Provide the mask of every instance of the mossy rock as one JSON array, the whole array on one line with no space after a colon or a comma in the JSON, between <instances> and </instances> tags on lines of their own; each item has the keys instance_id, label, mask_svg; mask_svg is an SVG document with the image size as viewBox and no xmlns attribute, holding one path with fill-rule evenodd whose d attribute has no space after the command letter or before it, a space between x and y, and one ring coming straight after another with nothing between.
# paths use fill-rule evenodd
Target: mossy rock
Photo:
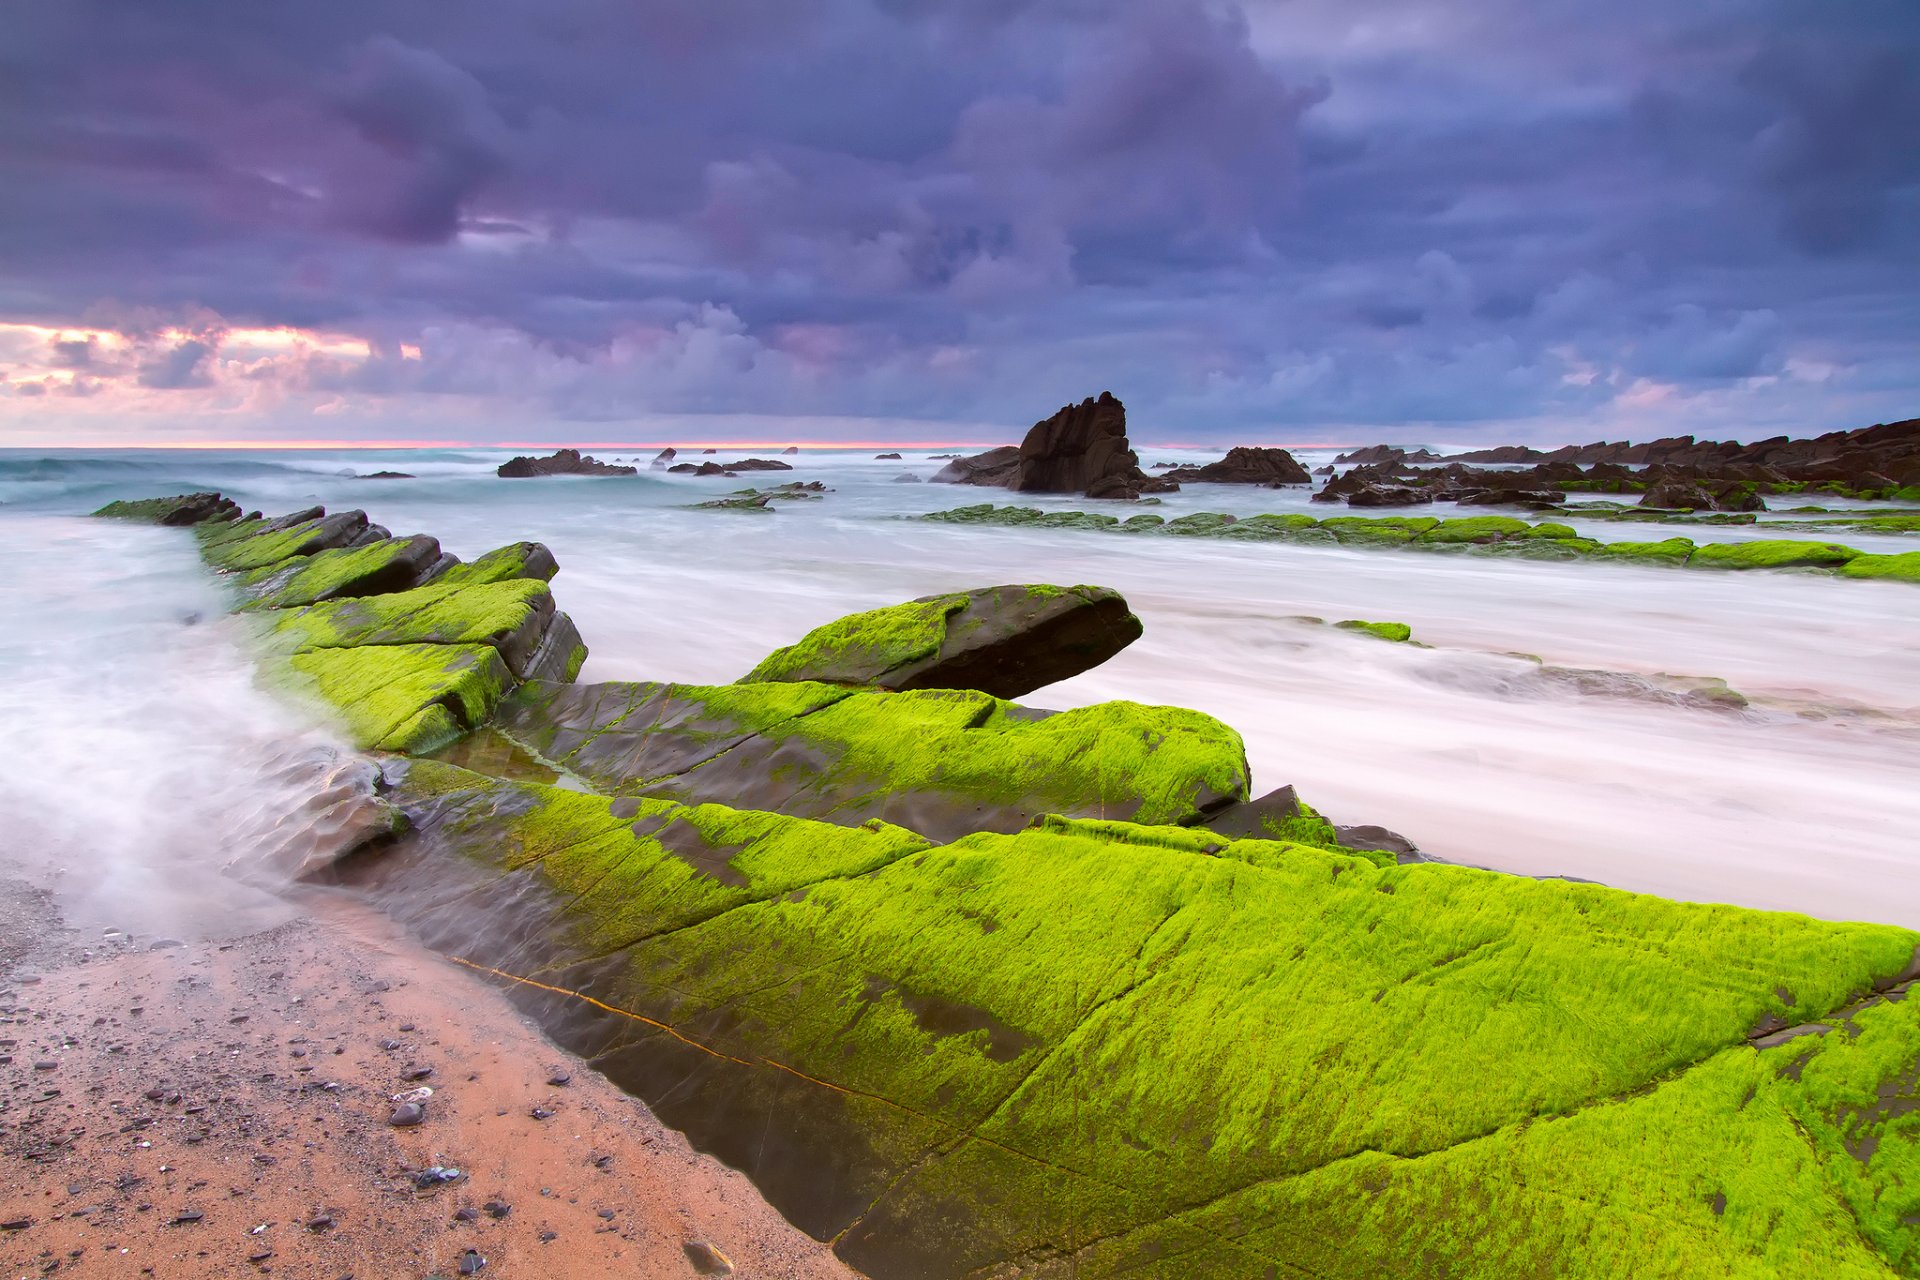
<instances>
[{"instance_id":1,"label":"mossy rock","mask_svg":"<svg viewBox=\"0 0 1920 1280\"><path fill-rule=\"evenodd\" d=\"M161 498L111 502L91 513L96 517L123 519L176 527L236 520L242 514L237 504L215 492L197 492Z\"/></svg>"},{"instance_id":2,"label":"mossy rock","mask_svg":"<svg viewBox=\"0 0 1920 1280\"><path fill-rule=\"evenodd\" d=\"M1535 536L1534 526L1523 520L1506 516L1490 515L1444 519L1418 535L1414 542L1422 546L1438 546L1493 542L1511 538ZM1573 532L1569 527L1565 533L1571 537Z\"/></svg>"},{"instance_id":3,"label":"mossy rock","mask_svg":"<svg viewBox=\"0 0 1920 1280\"><path fill-rule=\"evenodd\" d=\"M289 523L283 520L239 520L197 526L203 558L216 569L227 572L241 572L269 567L297 557L304 557L328 550L346 548L356 542L369 528L364 512L352 511L327 515L316 507L313 514Z\"/></svg>"},{"instance_id":4,"label":"mossy rock","mask_svg":"<svg viewBox=\"0 0 1920 1280\"><path fill-rule=\"evenodd\" d=\"M1920 583L1920 551L1895 554L1860 554L1839 567L1840 576L1862 579L1886 579Z\"/></svg>"},{"instance_id":5,"label":"mossy rock","mask_svg":"<svg viewBox=\"0 0 1920 1280\"><path fill-rule=\"evenodd\" d=\"M1411 640L1411 628L1405 623L1359 620L1343 620L1332 624L1338 629L1362 633L1379 639L1397 643L1403 643Z\"/></svg>"},{"instance_id":6,"label":"mossy rock","mask_svg":"<svg viewBox=\"0 0 1920 1280\"><path fill-rule=\"evenodd\" d=\"M974 691L860 691L815 682L699 686L623 683L558 687L530 682L500 713L500 726L545 759L606 790L773 811L855 825L875 817L943 840L978 830L1015 830L1043 812L1124 818L1151 824L1192 822L1247 795L1245 751L1238 734L1210 717L1182 709L1116 701L1057 714L1035 711Z\"/></svg>"},{"instance_id":7,"label":"mossy rock","mask_svg":"<svg viewBox=\"0 0 1920 1280\"><path fill-rule=\"evenodd\" d=\"M471 585L523 579L550 581L558 571L557 561L550 550L540 542L522 541L487 552L472 562L452 565L435 577L434 583L446 585Z\"/></svg>"},{"instance_id":8,"label":"mossy rock","mask_svg":"<svg viewBox=\"0 0 1920 1280\"><path fill-rule=\"evenodd\" d=\"M1098 666L1139 637L1143 628L1119 593L1103 587L1032 584L990 587L929 597L844 617L814 630L797 643L774 652L741 680L742 684L810 681L889 689L975 689L1003 698L1017 697Z\"/></svg>"},{"instance_id":9,"label":"mossy rock","mask_svg":"<svg viewBox=\"0 0 1920 1280\"><path fill-rule=\"evenodd\" d=\"M1695 544L1688 538L1676 537L1658 541L1626 541L1602 544L1596 547L1592 554L1597 557L1629 562L1669 564L1673 565L1684 564L1695 550Z\"/></svg>"},{"instance_id":10,"label":"mossy rock","mask_svg":"<svg viewBox=\"0 0 1920 1280\"><path fill-rule=\"evenodd\" d=\"M1691 903L1440 865L1386 866L1307 845L1112 822L1058 822L926 848L882 826L838 837L793 819L620 803L414 763L396 791L421 834L364 872L379 899L443 948L542 984L511 988L528 1011L714 1154L751 1174L778 1207L869 1275L1379 1275L1888 1276L1911 1269L1920 1210L1920 1121L1907 1101L1920 1068L1920 1005L1869 994L1912 974L1914 933ZM1832 1032L1781 1040L1793 1023Z\"/></svg>"},{"instance_id":11,"label":"mossy rock","mask_svg":"<svg viewBox=\"0 0 1920 1280\"><path fill-rule=\"evenodd\" d=\"M1321 520L1318 527L1333 535L1342 545L1406 545L1439 525L1441 521L1435 517L1366 517L1340 516Z\"/></svg>"},{"instance_id":12,"label":"mossy rock","mask_svg":"<svg viewBox=\"0 0 1920 1280\"><path fill-rule=\"evenodd\" d=\"M265 611L260 615L268 637L297 651L377 645L418 644L485 644L497 649L515 676L525 677L555 612L552 594L545 582L521 578L467 585L446 585L442 580L425 587L397 593L331 601L297 609Z\"/></svg>"},{"instance_id":13,"label":"mossy rock","mask_svg":"<svg viewBox=\"0 0 1920 1280\"><path fill-rule=\"evenodd\" d=\"M403 538L386 538L363 545L325 550L235 575L243 594L248 597L243 610L282 609L337 599L408 591L424 582L442 557L438 541L424 534Z\"/></svg>"},{"instance_id":14,"label":"mossy rock","mask_svg":"<svg viewBox=\"0 0 1920 1280\"><path fill-rule=\"evenodd\" d=\"M1232 515L1213 513L1194 513L1167 521L1159 532L1174 536L1210 536L1220 532L1237 523L1238 518Z\"/></svg>"},{"instance_id":15,"label":"mossy rock","mask_svg":"<svg viewBox=\"0 0 1920 1280\"><path fill-rule=\"evenodd\" d=\"M287 658L287 666L338 713L350 738L357 747L414 754L436 750L487 720L512 684L512 676L498 652L489 645L404 644L315 649Z\"/></svg>"},{"instance_id":16,"label":"mossy rock","mask_svg":"<svg viewBox=\"0 0 1920 1280\"><path fill-rule=\"evenodd\" d=\"M1813 568L1831 568L1843 565L1861 555L1859 551L1839 544L1789 540L1756 540L1750 541L1703 544L1687 559L1688 567L1733 570Z\"/></svg>"}]
</instances>

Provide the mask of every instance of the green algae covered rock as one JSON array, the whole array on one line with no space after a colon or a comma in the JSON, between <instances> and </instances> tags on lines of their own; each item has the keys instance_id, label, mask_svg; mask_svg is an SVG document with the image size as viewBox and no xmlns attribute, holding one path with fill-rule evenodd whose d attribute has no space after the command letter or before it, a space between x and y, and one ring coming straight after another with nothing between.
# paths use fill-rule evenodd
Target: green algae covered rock
<instances>
[{"instance_id":1,"label":"green algae covered rock","mask_svg":"<svg viewBox=\"0 0 1920 1280\"><path fill-rule=\"evenodd\" d=\"M229 573L265 568L295 558L352 545L370 529L364 512L352 511L327 515L319 507L295 516L274 520L241 520L197 526L203 558L216 569Z\"/></svg>"},{"instance_id":2,"label":"green algae covered rock","mask_svg":"<svg viewBox=\"0 0 1920 1280\"><path fill-rule=\"evenodd\" d=\"M550 581L558 571L557 561L550 550L541 542L521 541L486 553L470 563L456 564L446 568L434 578L435 583L464 585L490 583L521 579Z\"/></svg>"},{"instance_id":3,"label":"green algae covered rock","mask_svg":"<svg viewBox=\"0 0 1920 1280\"><path fill-rule=\"evenodd\" d=\"M408 753L423 753L445 745L486 720L514 681L498 650L481 644L397 644L316 649L292 655L287 664L321 699L337 711L350 738L358 747Z\"/></svg>"},{"instance_id":4,"label":"green algae covered rock","mask_svg":"<svg viewBox=\"0 0 1920 1280\"><path fill-rule=\"evenodd\" d=\"M859 692L822 683L780 683L708 687L664 684L528 685L500 712L500 727L538 754L604 790L775 811L851 825L877 818L944 840L978 830L1015 830L1044 812L1129 819L1151 824L1190 822L1245 797L1248 777L1241 738L1215 719L1183 709L1114 702L1057 714L1027 709L976 691Z\"/></svg>"},{"instance_id":5,"label":"green algae covered rock","mask_svg":"<svg viewBox=\"0 0 1920 1280\"><path fill-rule=\"evenodd\" d=\"M1920 583L1920 551L1888 555L1862 554L1839 566L1839 573L1844 577L1867 579L1889 579Z\"/></svg>"},{"instance_id":6,"label":"green algae covered rock","mask_svg":"<svg viewBox=\"0 0 1920 1280\"><path fill-rule=\"evenodd\" d=\"M1862 554L1855 549L1832 543L1772 539L1700 545L1687 560L1688 567L1733 570L1807 568L1830 568L1842 565Z\"/></svg>"},{"instance_id":7,"label":"green algae covered rock","mask_svg":"<svg viewBox=\"0 0 1920 1280\"><path fill-rule=\"evenodd\" d=\"M974 689L1004 698L1018 697L1101 664L1141 635L1141 624L1118 593L1098 586L1014 585L925 597L906 603L847 616L812 631L798 643L774 652L741 680L741 684L809 681L890 689Z\"/></svg>"},{"instance_id":8,"label":"green algae covered rock","mask_svg":"<svg viewBox=\"0 0 1920 1280\"><path fill-rule=\"evenodd\" d=\"M1597 557L1627 562L1673 564L1684 564L1695 551L1695 543L1681 536L1658 541L1627 541L1602 544L1592 553Z\"/></svg>"},{"instance_id":9,"label":"green algae covered rock","mask_svg":"<svg viewBox=\"0 0 1920 1280\"><path fill-rule=\"evenodd\" d=\"M198 492L162 498L111 502L91 513L96 517L125 519L170 526L184 526L238 519L241 513L237 504L215 492Z\"/></svg>"},{"instance_id":10,"label":"green algae covered rock","mask_svg":"<svg viewBox=\"0 0 1920 1280\"><path fill-rule=\"evenodd\" d=\"M394 792L420 833L364 872L367 887L437 946L532 983L511 987L522 1006L705 1148L752 1175L777 1206L867 1274L905 1277L1399 1275L1890 1276L1909 1272L1920 1235L1920 1120L1904 1101L1920 1068L1920 1005L1872 994L1912 975L1916 935L1437 865L1385 866L1312 845L1107 821L1056 822L929 847L883 824L841 831L796 819L585 796L414 762ZM451 891L514 913L514 929L485 929L441 905Z\"/></svg>"},{"instance_id":11,"label":"green algae covered rock","mask_svg":"<svg viewBox=\"0 0 1920 1280\"><path fill-rule=\"evenodd\" d=\"M1423 546L1444 546L1498 541L1506 538L1536 536L1534 526L1523 520L1506 516L1474 516L1444 519L1418 535L1415 542ZM1573 531L1562 524L1542 527L1565 529L1569 536ZM1537 536L1557 536L1551 534Z\"/></svg>"},{"instance_id":12,"label":"green algae covered rock","mask_svg":"<svg viewBox=\"0 0 1920 1280\"><path fill-rule=\"evenodd\" d=\"M405 592L323 602L302 608L262 612L268 635L297 651L393 644L488 644L498 650L515 676L524 677L555 612L552 593L544 582L524 578L462 586L440 582Z\"/></svg>"},{"instance_id":13,"label":"green algae covered rock","mask_svg":"<svg viewBox=\"0 0 1920 1280\"><path fill-rule=\"evenodd\" d=\"M1382 622L1359 620L1345 620L1332 624L1338 629L1359 632L1390 642L1403 643L1411 640L1411 629L1407 624L1395 622Z\"/></svg>"},{"instance_id":14,"label":"green algae covered rock","mask_svg":"<svg viewBox=\"0 0 1920 1280\"><path fill-rule=\"evenodd\" d=\"M362 545L327 549L235 575L243 594L248 598L242 609L280 609L348 597L370 596L408 590L424 582L442 557L438 540L422 534L404 538L385 538Z\"/></svg>"},{"instance_id":15,"label":"green algae covered rock","mask_svg":"<svg viewBox=\"0 0 1920 1280\"><path fill-rule=\"evenodd\" d=\"M1438 526L1442 522L1436 517L1364 517L1343 516L1328 518L1319 522L1320 528L1330 533L1343 545L1406 545Z\"/></svg>"}]
</instances>

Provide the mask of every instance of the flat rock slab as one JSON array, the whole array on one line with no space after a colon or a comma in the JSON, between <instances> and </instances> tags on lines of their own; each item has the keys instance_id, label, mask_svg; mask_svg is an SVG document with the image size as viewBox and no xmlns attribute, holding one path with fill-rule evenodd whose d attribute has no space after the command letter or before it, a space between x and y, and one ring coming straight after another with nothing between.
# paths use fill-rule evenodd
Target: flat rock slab
<instances>
[{"instance_id":1,"label":"flat rock slab","mask_svg":"<svg viewBox=\"0 0 1920 1280\"><path fill-rule=\"evenodd\" d=\"M778 815L592 796L416 761L395 788L420 834L355 870L356 881L436 944L510 977L523 1008L708 1150L749 1173L789 1217L869 1275L1221 1276L1303 1274L1890 1276L1915 1244L1911 1081L1920 1053L1920 1007L1903 999L1916 935L1437 865L1388 866L1291 841L1230 839L1202 830L1063 820L930 848L890 826L838 829ZM1818 1024L1845 1031L1765 1043L1769 1029Z\"/></svg>"},{"instance_id":2,"label":"flat rock slab","mask_svg":"<svg viewBox=\"0 0 1920 1280\"><path fill-rule=\"evenodd\" d=\"M1037 712L972 690L860 691L815 682L712 686L641 684L549 685L531 681L500 710L499 726L539 755L604 790L773 811L852 825L878 818L944 841L980 830L1012 831L1047 813L1185 824L1246 796L1247 777L1243 745L1234 730L1198 712L1117 701L1063 713Z\"/></svg>"},{"instance_id":3,"label":"flat rock slab","mask_svg":"<svg viewBox=\"0 0 1920 1280\"><path fill-rule=\"evenodd\" d=\"M1016 698L1099 665L1141 636L1142 626L1120 594L1108 588L1089 586L1010 585L925 597L907 603L848 616L814 630L797 643L774 652L741 682L810 681L888 689L973 689L1001 698Z\"/></svg>"}]
</instances>

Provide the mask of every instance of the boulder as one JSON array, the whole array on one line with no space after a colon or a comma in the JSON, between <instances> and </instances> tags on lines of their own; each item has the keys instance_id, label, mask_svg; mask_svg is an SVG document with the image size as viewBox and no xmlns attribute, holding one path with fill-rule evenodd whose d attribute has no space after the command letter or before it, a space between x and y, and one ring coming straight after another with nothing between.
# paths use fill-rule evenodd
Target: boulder
<instances>
[{"instance_id":1,"label":"boulder","mask_svg":"<svg viewBox=\"0 0 1920 1280\"><path fill-rule=\"evenodd\" d=\"M1092 498L1131 499L1145 493L1174 491L1178 483L1145 475L1127 439L1124 404L1107 391L1098 397L1063 407L1051 417L1035 424L1017 449L1002 447L974 457L955 460L934 477L934 481L999 486L1022 492L1080 493Z\"/></svg>"},{"instance_id":2,"label":"boulder","mask_svg":"<svg viewBox=\"0 0 1920 1280\"><path fill-rule=\"evenodd\" d=\"M356 479L382 480L409 479L416 478L413 474L390 470L380 470L375 472L360 474Z\"/></svg>"},{"instance_id":3,"label":"boulder","mask_svg":"<svg viewBox=\"0 0 1920 1280\"><path fill-rule=\"evenodd\" d=\"M798 446L788 446L781 451L783 456L794 456L799 454L800 450Z\"/></svg>"},{"instance_id":4,"label":"boulder","mask_svg":"<svg viewBox=\"0 0 1920 1280\"><path fill-rule=\"evenodd\" d=\"M902 460L902 455L897 452L888 452L875 455L875 460Z\"/></svg>"},{"instance_id":5,"label":"boulder","mask_svg":"<svg viewBox=\"0 0 1920 1280\"><path fill-rule=\"evenodd\" d=\"M1672 510L1710 511L1719 509L1714 497L1698 484L1681 481L1669 481L1651 486L1643 495L1641 506Z\"/></svg>"},{"instance_id":6,"label":"boulder","mask_svg":"<svg viewBox=\"0 0 1920 1280\"><path fill-rule=\"evenodd\" d=\"M978 455L967 457L957 456L931 478L934 482L996 487L1011 487L1020 470L1021 456L1018 446L1001 446Z\"/></svg>"},{"instance_id":7,"label":"boulder","mask_svg":"<svg viewBox=\"0 0 1920 1280\"><path fill-rule=\"evenodd\" d=\"M725 464L726 469L730 471L789 471L793 469L791 464L771 459L748 458Z\"/></svg>"},{"instance_id":8,"label":"boulder","mask_svg":"<svg viewBox=\"0 0 1920 1280\"><path fill-rule=\"evenodd\" d=\"M698 464L686 463L677 464L668 468L670 474L689 474L703 477L722 476L731 476L735 473L726 467L716 463L704 461Z\"/></svg>"},{"instance_id":9,"label":"boulder","mask_svg":"<svg viewBox=\"0 0 1920 1280\"><path fill-rule=\"evenodd\" d=\"M1354 507L1388 507L1430 504L1435 500L1433 494L1419 489L1405 486L1373 484L1361 487L1345 496L1348 505Z\"/></svg>"},{"instance_id":10,"label":"boulder","mask_svg":"<svg viewBox=\"0 0 1920 1280\"><path fill-rule=\"evenodd\" d=\"M563 475L585 475L604 476L637 474L637 467L603 463L574 449L561 449L548 457L518 456L497 468L497 474L504 478L530 478Z\"/></svg>"},{"instance_id":11,"label":"boulder","mask_svg":"<svg viewBox=\"0 0 1920 1280\"><path fill-rule=\"evenodd\" d=\"M765 658L741 683L810 681L887 689L972 689L1011 699L1096 667L1140 637L1143 628L1120 594L1107 588L1011 585L927 597L838 619Z\"/></svg>"},{"instance_id":12,"label":"boulder","mask_svg":"<svg viewBox=\"0 0 1920 1280\"><path fill-rule=\"evenodd\" d=\"M381 772L370 760L332 747L287 744L271 749L248 793L259 797L259 807L241 819L227 846L235 851L223 870L239 879L276 888L328 872L348 856L376 844L390 841L408 827L404 815L380 796Z\"/></svg>"},{"instance_id":13,"label":"boulder","mask_svg":"<svg viewBox=\"0 0 1920 1280\"><path fill-rule=\"evenodd\" d=\"M1312 475L1285 448L1235 447L1222 460L1199 467L1181 467L1167 472L1166 479L1181 482L1256 484L1274 487L1312 484Z\"/></svg>"},{"instance_id":14,"label":"boulder","mask_svg":"<svg viewBox=\"0 0 1920 1280\"><path fill-rule=\"evenodd\" d=\"M666 469L674 460L679 452L673 447L666 447L655 455L650 464L650 469Z\"/></svg>"}]
</instances>

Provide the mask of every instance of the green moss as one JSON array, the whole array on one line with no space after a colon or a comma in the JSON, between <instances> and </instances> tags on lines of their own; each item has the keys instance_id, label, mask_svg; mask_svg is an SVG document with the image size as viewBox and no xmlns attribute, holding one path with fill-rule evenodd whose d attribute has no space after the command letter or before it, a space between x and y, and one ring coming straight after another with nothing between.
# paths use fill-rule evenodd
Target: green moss
<instances>
[{"instance_id":1,"label":"green moss","mask_svg":"<svg viewBox=\"0 0 1920 1280\"><path fill-rule=\"evenodd\" d=\"M197 524L224 524L238 517L238 509L229 501L214 493L203 492L148 499L110 502L92 513L93 517L122 519L174 526Z\"/></svg>"},{"instance_id":2,"label":"green moss","mask_svg":"<svg viewBox=\"0 0 1920 1280\"><path fill-rule=\"evenodd\" d=\"M1423 545L1453 545L1496 541L1504 538L1535 536L1534 527L1527 522L1513 517L1490 515L1444 519L1418 535L1417 542ZM1572 536L1572 529L1567 529L1567 535ZM1548 526L1562 528L1566 526Z\"/></svg>"},{"instance_id":3,"label":"green moss","mask_svg":"<svg viewBox=\"0 0 1920 1280\"><path fill-rule=\"evenodd\" d=\"M1238 522L1235 516L1213 513L1194 513L1170 520L1162 527L1161 532L1172 536L1209 536Z\"/></svg>"},{"instance_id":4,"label":"green moss","mask_svg":"<svg viewBox=\"0 0 1920 1280\"><path fill-rule=\"evenodd\" d=\"M435 579L436 584L463 585L490 583L521 579L551 580L559 568L550 551L542 543L522 541L487 552L473 561L449 567Z\"/></svg>"},{"instance_id":5,"label":"green moss","mask_svg":"<svg viewBox=\"0 0 1920 1280\"><path fill-rule=\"evenodd\" d=\"M1867 579L1889 579L1920 583L1920 551L1895 554L1861 554L1841 565L1838 572L1845 577Z\"/></svg>"},{"instance_id":6,"label":"green moss","mask_svg":"<svg viewBox=\"0 0 1920 1280\"><path fill-rule=\"evenodd\" d=\"M1341 516L1319 521L1320 528L1331 533L1343 544L1376 545L1404 545L1437 527L1442 522L1436 517L1363 517Z\"/></svg>"},{"instance_id":7,"label":"green moss","mask_svg":"<svg viewBox=\"0 0 1920 1280\"><path fill-rule=\"evenodd\" d=\"M230 572L241 572L273 566L298 556L309 555L323 548L323 518L316 518L276 531L266 531L266 521L244 521L195 529L200 534L202 555L215 568Z\"/></svg>"},{"instance_id":8,"label":"green moss","mask_svg":"<svg viewBox=\"0 0 1920 1280\"><path fill-rule=\"evenodd\" d=\"M510 686L511 677L498 652L486 645L420 644L318 649L293 655L287 663L326 702L338 712L349 736L358 747L421 754L444 745L458 734L485 721Z\"/></svg>"},{"instance_id":9,"label":"green moss","mask_svg":"<svg viewBox=\"0 0 1920 1280\"><path fill-rule=\"evenodd\" d=\"M1580 537L1576 530L1566 524L1554 522L1543 522L1519 531L1510 532L1501 536L1519 539L1573 540Z\"/></svg>"},{"instance_id":10,"label":"green moss","mask_svg":"<svg viewBox=\"0 0 1920 1280\"><path fill-rule=\"evenodd\" d=\"M1395 622L1382 622L1358 620L1343 620L1333 624L1337 629L1359 632L1384 640L1399 643L1411 640L1411 629L1407 624Z\"/></svg>"},{"instance_id":11,"label":"green moss","mask_svg":"<svg viewBox=\"0 0 1920 1280\"><path fill-rule=\"evenodd\" d=\"M411 587L439 554L438 542L422 535L408 538L385 539L362 546L324 550L298 558L295 563L270 565L239 575L243 590L251 597L246 609L283 609L339 598L399 591Z\"/></svg>"},{"instance_id":12,"label":"green moss","mask_svg":"<svg viewBox=\"0 0 1920 1280\"><path fill-rule=\"evenodd\" d=\"M1154 514L1143 513L1129 517L1118 526L1119 530L1125 532L1155 532L1165 524L1165 518Z\"/></svg>"},{"instance_id":13,"label":"green moss","mask_svg":"<svg viewBox=\"0 0 1920 1280\"><path fill-rule=\"evenodd\" d=\"M1842 565L1860 555L1859 551L1838 544L1787 540L1754 540L1748 541L1706 544L1699 546L1687 561L1689 567L1736 570L1802 568L1824 568Z\"/></svg>"},{"instance_id":14,"label":"green moss","mask_svg":"<svg viewBox=\"0 0 1920 1280\"><path fill-rule=\"evenodd\" d=\"M1202 832L1063 821L901 853L872 868L835 844L820 878L798 884L811 841L766 829L781 869L762 882L745 861L762 818L727 819L677 854L647 845L664 810L638 809L639 837L613 830L604 801L585 796L525 873L556 874L556 908L580 920L594 999L664 1022L708 1047L714 1105L734 1109L778 1074L767 1117L827 1113L848 1150L864 1153L862 1219L839 1249L867 1274L958 1274L977 1269L1046 1276L1451 1275L1882 1276L1909 1268L1920 1179L1910 1098L1920 1043L1912 1004L1887 1002L1847 1015L1857 1030L1756 1052L1746 1038L1762 1020L1820 1018L1908 965L1917 937L1903 930L1652 899L1608 889L1437 866L1387 867L1298 843L1215 839ZM498 834L529 811L515 798L496 821L436 825L476 858L523 856L531 842ZM753 901L683 923L725 901L721 889L672 866L716 847L748 883L725 886ZM517 958L520 938L478 933L470 944L483 964ZM575 914L566 901L576 887L606 905ZM662 1094L685 1083L685 1070L655 1073ZM585 947L643 938L613 953ZM602 893L599 873L626 877Z\"/></svg>"},{"instance_id":15,"label":"green moss","mask_svg":"<svg viewBox=\"0 0 1920 1280\"><path fill-rule=\"evenodd\" d=\"M774 651L741 680L744 685L804 678L831 683L865 684L879 673L932 656L938 651L946 635L948 618L966 606L970 598L963 592L848 615L811 631L796 644Z\"/></svg>"},{"instance_id":16,"label":"green moss","mask_svg":"<svg viewBox=\"0 0 1920 1280\"><path fill-rule=\"evenodd\" d=\"M1693 554L1696 545L1688 538L1676 537L1658 541L1627 541L1604 544L1597 547L1593 554L1598 557L1647 563L1682 564Z\"/></svg>"},{"instance_id":17,"label":"green moss","mask_svg":"<svg viewBox=\"0 0 1920 1280\"><path fill-rule=\"evenodd\" d=\"M380 644L499 644L552 612L551 592L544 582L524 578L467 585L434 584L404 592L324 602L303 608L265 612L261 617L271 637L297 650Z\"/></svg>"}]
</instances>

